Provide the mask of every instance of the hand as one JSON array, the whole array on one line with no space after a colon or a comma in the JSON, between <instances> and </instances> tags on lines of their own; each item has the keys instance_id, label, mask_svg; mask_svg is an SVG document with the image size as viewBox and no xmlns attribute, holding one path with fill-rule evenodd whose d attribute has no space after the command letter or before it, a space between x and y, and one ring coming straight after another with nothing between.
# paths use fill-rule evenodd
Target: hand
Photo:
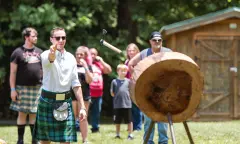
<instances>
[{"instance_id":1,"label":"hand","mask_svg":"<svg viewBox=\"0 0 240 144\"><path fill-rule=\"evenodd\" d=\"M88 68L88 66L85 60L84 59L80 59L80 63L83 67Z\"/></svg>"},{"instance_id":2,"label":"hand","mask_svg":"<svg viewBox=\"0 0 240 144\"><path fill-rule=\"evenodd\" d=\"M16 102L18 97L18 94L16 90L12 91L11 92L11 97L12 101Z\"/></svg>"},{"instance_id":3,"label":"hand","mask_svg":"<svg viewBox=\"0 0 240 144\"><path fill-rule=\"evenodd\" d=\"M51 45L50 47L49 60L50 61L54 61L55 59L55 53L57 49L57 45L55 44L56 45Z\"/></svg>"},{"instance_id":4,"label":"hand","mask_svg":"<svg viewBox=\"0 0 240 144\"><path fill-rule=\"evenodd\" d=\"M134 70L133 66L129 65L128 68L129 73L132 75L132 74L134 71Z\"/></svg>"},{"instance_id":5,"label":"hand","mask_svg":"<svg viewBox=\"0 0 240 144\"><path fill-rule=\"evenodd\" d=\"M103 60L100 56L96 56L96 60L99 61L103 61Z\"/></svg>"},{"instance_id":6,"label":"hand","mask_svg":"<svg viewBox=\"0 0 240 144\"><path fill-rule=\"evenodd\" d=\"M82 121L87 118L86 109L81 108L79 114L79 120Z\"/></svg>"}]
</instances>

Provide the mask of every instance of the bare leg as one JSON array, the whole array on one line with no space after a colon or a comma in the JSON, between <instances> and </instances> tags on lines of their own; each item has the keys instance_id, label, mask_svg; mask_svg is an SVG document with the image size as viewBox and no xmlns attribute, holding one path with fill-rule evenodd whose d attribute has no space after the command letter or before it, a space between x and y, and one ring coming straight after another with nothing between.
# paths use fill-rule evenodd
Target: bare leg
<instances>
[{"instance_id":1,"label":"bare leg","mask_svg":"<svg viewBox=\"0 0 240 144\"><path fill-rule=\"evenodd\" d=\"M87 118L81 121L80 122L80 127L82 138L82 140L83 142L87 140L88 132L88 122ZM88 111L90 102L86 101L84 101L84 102L86 109L88 115Z\"/></svg>"},{"instance_id":2,"label":"bare leg","mask_svg":"<svg viewBox=\"0 0 240 144\"><path fill-rule=\"evenodd\" d=\"M120 136L120 124L116 124L116 134Z\"/></svg>"},{"instance_id":3,"label":"bare leg","mask_svg":"<svg viewBox=\"0 0 240 144\"><path fill-rule=\"evenodd\" d=\"M26 122L27 114L23 112L18 112L17 124L20 125L26 124Z\"/></svg>"},{"instance_id":4,"label":"bare leg","mask_svg":"<svg viewBox=\"0 0 240 144\"><path fill-rule=\"evenodd\" d=\"M36 118L36 114L29 114L29 124L33 124L34 126Z\"/></svg>"},{"instance_id":5,"label":"bare leg","mask_svg":"<svg viewBox=\"0 0 240 144\"><path fill-rule=\"evenodd\" d=\"M131 121L128 125L128 131L129 135L132 133L133 129L133 123Z\"/></svg>"}]
</instances>

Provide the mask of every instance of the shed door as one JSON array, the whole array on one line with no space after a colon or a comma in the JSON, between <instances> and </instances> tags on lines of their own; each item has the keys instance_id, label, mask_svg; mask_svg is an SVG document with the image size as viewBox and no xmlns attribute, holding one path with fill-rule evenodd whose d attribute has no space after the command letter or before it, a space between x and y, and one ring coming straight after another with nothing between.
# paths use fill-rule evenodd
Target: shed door
<instances>
[{"instance_id":1,"label":"shed door","mask_svg":"<svg viewBox=\"0 0 240 144\"><path fill-rule=\"evenodd\" d=\"M204 90L202 99L197 114L200 118L206 116L210 117L214 116L215 118L219 117L220 118L231 118L240 116L237 111L237 107L240 107L238 103L238 76L240 76L240 53L239 37L233 36L219 36L197 35L195 38L195 60L199 65L202 72L204 76Z\"/></svg>"}]
</instances>

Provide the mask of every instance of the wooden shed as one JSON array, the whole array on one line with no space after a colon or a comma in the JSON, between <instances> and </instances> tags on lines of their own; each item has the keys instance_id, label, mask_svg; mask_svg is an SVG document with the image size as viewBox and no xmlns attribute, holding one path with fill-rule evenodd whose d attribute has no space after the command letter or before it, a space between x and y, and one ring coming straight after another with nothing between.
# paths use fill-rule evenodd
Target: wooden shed
<instances>
[{"instance_id":1,"label":"wooden shed","mask_svg":"<svg viewBox=\"0 0 240 144\"><path fill-rule=\"evenodd\" d=\"M197 119L210 119L214 120L225 119L240 119L240 45L240 8L236 7L229 8L212 13L164 26L161 30L164 40L164 45L175 51L183 53L191 57L199 65L204 77L204 90L200 105L194 117Z\"/></svg>"}]
</instances>

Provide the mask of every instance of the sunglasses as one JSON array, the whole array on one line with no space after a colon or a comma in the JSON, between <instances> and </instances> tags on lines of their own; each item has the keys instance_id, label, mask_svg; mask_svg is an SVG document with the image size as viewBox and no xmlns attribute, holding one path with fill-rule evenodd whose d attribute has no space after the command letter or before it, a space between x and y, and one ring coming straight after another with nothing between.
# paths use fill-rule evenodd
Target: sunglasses
<instances>
[{"instance_id":1,"label":"sunglasses","mask_svg":"<svg viewBox=\"0 0 240 144\"><path fill-rule=\"evenodd\" d=\"M152 41L157 42L162 42L162 39L156 40L157 39L152 39Z\"/></svg>"},{"instance_id":2,"label":"sunglasses","mask_svg":"<svg viewBox=\"0 0 240 144\"><path fill-rule=\"evenodd\" d=\"M61 36L63 37L58 36L60 37L52 37L55 38L58 42L60 39L65 40L66 38L66 36Z\"/></svg>"}]
</instances>

